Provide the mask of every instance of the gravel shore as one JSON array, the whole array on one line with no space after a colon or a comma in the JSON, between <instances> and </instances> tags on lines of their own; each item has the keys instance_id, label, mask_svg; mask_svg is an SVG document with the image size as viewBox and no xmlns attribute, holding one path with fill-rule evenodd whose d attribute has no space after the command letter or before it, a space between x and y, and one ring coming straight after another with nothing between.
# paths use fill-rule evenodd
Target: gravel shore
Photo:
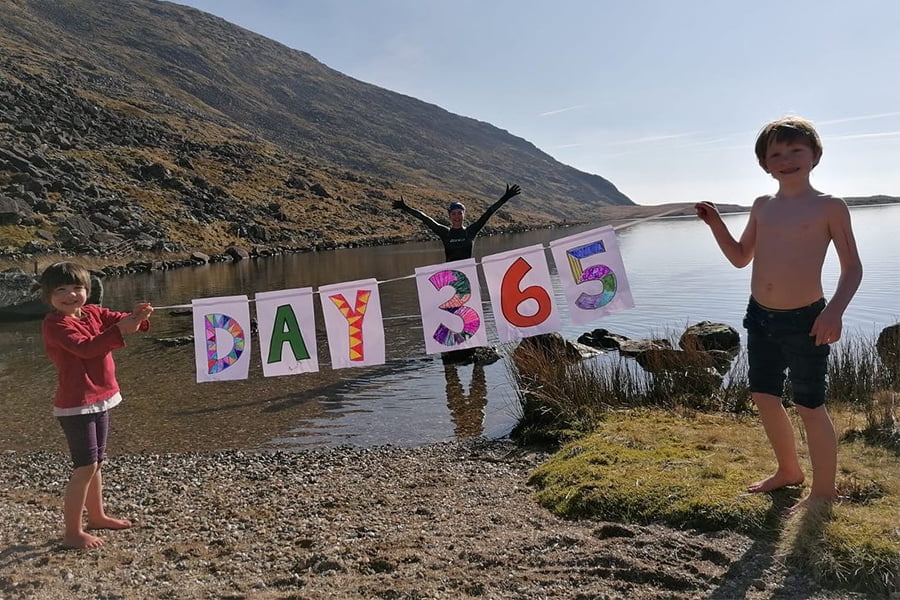
<instances>
[{"instance_id":1,"label":"gravel shore","mask_svg":"<svg viewBox=\"0 0 900 600\"><path fill-rule=\"evenodd\" d=\"M108 513L135 521L130 530L100 532L106 545L91 551L63 550L59 545L62 491L69 474L68 457L58 453L3 452L0 459L0 599L275 599L622 599L637 600L670 598L847 600L866 596L820 588L773 559L771 543L731 533L703 534L660 527L559 519L533 502L526 477L547 455L522 450L504 441L468 441L413 448L337 448L300 452L238 452L113 456L104 469Z\"/></svg>"}]
</instances>

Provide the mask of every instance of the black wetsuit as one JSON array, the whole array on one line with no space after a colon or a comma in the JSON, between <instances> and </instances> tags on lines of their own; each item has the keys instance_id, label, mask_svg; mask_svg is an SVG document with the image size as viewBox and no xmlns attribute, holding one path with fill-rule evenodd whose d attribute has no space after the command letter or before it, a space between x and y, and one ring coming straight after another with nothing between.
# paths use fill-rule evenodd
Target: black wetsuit
<instances>
[{"instance_id":1,"label":"black wetsuit","mask_svg":"<svg viewBox=\"0 0 900 600\"><path fill-rule=\"evenodd\" d=\"M424 213L404 204L401 209L419 219L440 238L444 246L446 262L472 258L475 238L491 216L510 198L502 196L498 201L491 205L477 221L465 228L452 228L442 225Z\"/></svg>"}]
</instances>

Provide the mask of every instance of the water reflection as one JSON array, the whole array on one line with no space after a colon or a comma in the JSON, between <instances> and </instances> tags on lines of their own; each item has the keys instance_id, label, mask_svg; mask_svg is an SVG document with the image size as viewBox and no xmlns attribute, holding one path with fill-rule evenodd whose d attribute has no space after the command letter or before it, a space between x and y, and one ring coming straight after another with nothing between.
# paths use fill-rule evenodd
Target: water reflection
<instances>
[{"instance_id":1,"label":"water reflection","mask_svg":"<svg viewBox=\"0 0 900 600\"><path fill-rule=\"evenodd\" d=\"M477 363L471 366L472 371L468 394L464 389L460 376L460 370L465 368L454 363L445 362L443 367L446 387L447 404L454 427L454 433L458 438L475 437L482 435L484 428L484 410L487 404L487 385L483 364Z\"/></svg>"}]
</instances>

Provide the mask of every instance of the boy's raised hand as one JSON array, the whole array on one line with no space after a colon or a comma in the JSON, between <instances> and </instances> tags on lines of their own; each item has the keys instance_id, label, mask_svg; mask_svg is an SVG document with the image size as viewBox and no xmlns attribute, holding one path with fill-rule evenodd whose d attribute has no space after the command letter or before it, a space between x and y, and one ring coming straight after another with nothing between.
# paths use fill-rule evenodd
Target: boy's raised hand
<instances>
[{"instance_id":1,"label":"boy's raised hand","mask_svg":"<svg viewBox=\"0 0 900 600\"><path fill-rule=\"evenodd\" d=\"M705 201L694 204L694 207L697 215L704 223L709 224L715 220L720 220L721 217L716 206L712 202Z\"/></svg>"}]
</instances>

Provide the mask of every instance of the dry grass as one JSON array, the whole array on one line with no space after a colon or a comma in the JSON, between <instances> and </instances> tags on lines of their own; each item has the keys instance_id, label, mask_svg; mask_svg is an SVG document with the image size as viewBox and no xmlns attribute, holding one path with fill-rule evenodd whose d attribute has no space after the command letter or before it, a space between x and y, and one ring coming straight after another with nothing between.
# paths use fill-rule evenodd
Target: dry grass
<instances>
[{"instance_id":1,"label":"dry grass","mask_svg":"<svg viewBox=\"0 0 900 600\"><path fill-rule=\"evenodd\" d=\"M525 439L562 439L591 432L609 409L648 407L718 411L741 414L751 412L746 355L743 351L737 355L726 375L718 382L707 358L701 352L682 352L685 367L655 374L638 366L634 360L611 353L590 361L573 361L557 349L522 344L518 347L509 374L518 391L521 411L517 432ZM872 338L858 337L844 340L833 348L829 361L828 406L848 406L866 415L867 423L863 430L889 437L895 426L896 395L883 395L898 385L892 371L881 364ZM790 384L785 389L785 400L791 401Z\"/></svg>"}]
</instances>

